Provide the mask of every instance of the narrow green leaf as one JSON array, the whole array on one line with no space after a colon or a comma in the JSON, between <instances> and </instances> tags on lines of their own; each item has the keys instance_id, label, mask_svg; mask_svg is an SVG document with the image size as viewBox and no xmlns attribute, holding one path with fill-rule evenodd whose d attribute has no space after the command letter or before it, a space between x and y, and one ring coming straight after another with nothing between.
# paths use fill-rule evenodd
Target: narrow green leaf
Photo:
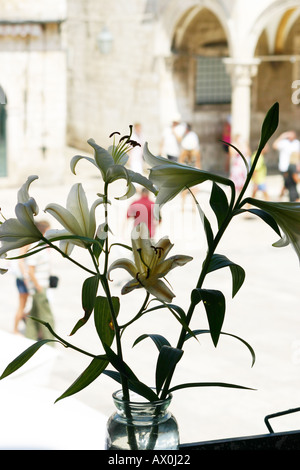
<instances>
[{"instance_id":1,"label":"narrow green leaf","mask_svg":"<svg viewBox=\"0 0 300 470\"><path fill-rule=\"evenodd\" d=\"M38 341L25 350L6 367L0 378L0 380L10 375L16 371L20 368L39 350L41 346L50 342L56 342L56 340L49 339L45 339L45 340Z\"/></svg>"},{"instance_id":2,"label":"narrow green leaf","mask_svg":"<svg viewBox=\"0 0 300 470\"><path fill-rule=\"evenodd\" d=\"M276 233L278 235L281 237L281 233L278 225L274 218L267 212L261 209L251 208L253 209L248 209L247 212L249 212L259 217L273 229ZM251 203L255 204L256 200L250 198L246 200Z\"/></svg>"},{"instance_id":3,"label":"narrow green leaf","mask_svg":"<svg viewBox=\"0 0 300 470\"><path fill-rule=\"evenodd\" d=\"M196 383L191 383L181 384L173 387L169 389L169 393L173 393L174 391L186 388L199 387L221 387L239 389L250 390L254 390L254 389L247 387L228 383L216 382L194 382Z\"/></svg>"},{"instance_id":4,"label":"narrow green leaf","mask_svg":"<svg viewBox=\"0 0 300 470\"><path fill-rule=\"evenodd\" d=\"M112 321L110 306L107 298L103 296L98 296L95 301L94 312L94 319L96 330L101 341L106 344L110 346L112 344L115 334ZM117 318L120 307L120 302L118 297L112 297L112 301L114 312Z\"/></svg>"},{"instance_id":5,"label":"narrow green leaf","mask_svg":"<svg viewBox=\"0 0 300 470\"><path fill-rule=\"evenodd\" d=\"M245 272L243 268L235 263L229 260L226 256L218 254L214 254L211 259L211 261L208 268L208 272L212 272L225 267L229 267L231 272L233 282L232 291L232 297L234 297L237 293L243 284L245 279Z\"/></svg>"},{"instance_id":6,"label":"narrow green leaf","mask_svg":"<svg viewBox=\"0 0 300 470\"><path fill-rule=\"evenodd\" d=\"M202 300L206 311L207 316L210 329L210 333L214 344L216 347L218 342L225 315L225 298L222 292L216 290L198 289L194 289L192 293L192 298L199 302Z\"/></svg>"},{"instance_id":7,"label":"narrow green leaf","mask_svg":"<svg viewBox=\"0 0 300 470\"><path fill-rule=\"evenodd\" d=\"M86 324L90 317L93 311L97 294L99 284L100 276L96 275L86 279L83 284L82 289L82 307L84 311L84 315L76 324L70 334L71 337L80 328Z\"/></svg>"},{"instance_id":8,"label":"narrow green leaf","mask_svg":"<svg viewBox=\"0 0 300 470\"><path fill-rule=\"evenodd\" d=\"M192 333L191 330L186 322L186 315L183 309L175 304L167 304L163 303L161 304L146 310L143 313L143 315L152 311L159 309L167 308L186 331Z\"/></svg>"},{"instance_id":9,"label":"narrow green leaf","mask_svg":"<svg viewBox=\"0 0 300 470\"><path fill-rule=\"evenodd\" d=\"M59 397L54 401L56 402L60 400L75 394L79 392L96 380L105 369L108 365L109 361L99 357L95 357L89 365L84 371L68 389Z\"/></svg>"},{"instance_id":10,"label":"narrow green leaf","mask_svg":"<svg viewBox=\"0 0 300 470\"><path fill-rule=\"evenodd\" d=\"M93 253L96 259L98 260L103 250L103 246L104 246L105 239L101 239L97 237L95 237L95 240L99 243L94 243L93 246L92 251L93 249Z\"/></svg>"},{"instance_id":11,"label":"narrow green leaf","mask_svg":"<svg viewBox=\"0 0 300 470\"><path fill-rule=\"evenodd\" d=\"M240 289L244 282L245 278L245 272L243 268L238 265L233 263L229 267L232 275L233 283L232 293L232 297L234 297Z\"/></svg>"},{"instance_id":12,"label":"narrow green leaf","mask_svg":"<svg viewBox=\"0 0 300 470\"><path fill-rule=\"evenodd\" d=\"M133 345L133 347L143 340L147 338L151 338L157 347L159 351L160 351L163 346L170 346L170 344L167 339L162 336L163 335L155 334L143 334L136 339Z\"/></svg>"},{"instance_id":13,"label":"narrow green leaf","mask_svg":"<svg viewBox=\"0 0 300 470\"><path fill-rule=\"evenodd\" d=\"M261 137L258 149L258 153L260 153L262 149L263 149L270 138L274 133L276 130L278 126L279 120L279 104L277 101L269 110L266 115L264 121L262 125L261 133Z\"/></svg>"},{"instance_id":14,"label":"narrow green leaf","mask_svg":"<svg viewBox=\"0 0 300 470\"><path fill-rule=\"evenodd\" d=\"M222 335L230 336L242 342L249 350L251 354L252 358L252 368L255 362L255 353L253 349L251 346L249 346L251 345L241 338L235 335L223 332L221 332L221 336ZM210 334L210 330L193 330L193 337L201 334ZM186 341L192 337L190 334L187 334L184 341Z\"/></svg>"},{"instance_id":15,"label":"narrow green leaf","mask_svg":"<svg viewBox=\"0 0 300 470\"><path fill-rule=\"evenodd\" d=\"M212 245L214 237L210 222L209 221L205 214L200 205L194 196L193 196L196 202L196 206L200 216L204 229L207 241L208 247L209 247ZM193 195L192 191L191 194Z\"/></svg>"},{"instance_id":16,"label":"narrow green leaf","mask_svg":"<svg viewBox=\"0 0 300 470\"><path fill-rule=\"evenodd\" d=\"M210 205L214 212L216 216L218 223L218 225L219 229L224 220L227 214L228 210L228 201L225 193L222 188L220 188L214 181L213 183L210 200Z\"/></svg>"},{"instance_id":17,"label":"narrow green leaf","mask_svg":"<svg viewBox=\"0 0 300 470\"><path fill-rule=\"evenodd\" d=\"M131 385L130 386L134 388L137 393L145 398L150 401L157 400L158 397L152 389L143 383L139 381L133 372L125 362L116 354L114 352L107 344L103 344L107 357L112 366L123 376L127 378Z\"/></svg>"},{"instance_id":18,"label":"narrow green leaf","mask_svg":"<svg viewBox=\"0 0 300 470\"><path fill-rule=\"evenodd\" d=\"M156 390L158 395L160 391L171 370L174 368L181 358L183 354L183 352L181 349L175 348L165 345L160 349L160 351L157 362L156 371Z\"/></svg>"}]
</instances>

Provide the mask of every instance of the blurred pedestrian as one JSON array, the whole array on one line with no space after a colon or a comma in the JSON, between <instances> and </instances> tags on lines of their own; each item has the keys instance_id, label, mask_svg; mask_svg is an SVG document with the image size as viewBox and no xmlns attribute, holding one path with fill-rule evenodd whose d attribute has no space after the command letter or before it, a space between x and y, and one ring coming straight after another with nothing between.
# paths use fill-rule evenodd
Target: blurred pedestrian
<instances>
[{"instance_id":1,"label":"blurred pedestrian","mask_svg":"<svg viewBox=\"0 0 300 470\"><path fill-rule=\"evenodd\" d=\"M283 133L275 140L273 144L273 148L279 152L278 167L279 171L283 178L283 185L280 193L280 197L283 196L286 189L285 182L286 181L285 174L288 170L290 163L291 156L293 153L300 154L300 142L297 138L295 131L288 131Z\"/></svg>"},{"instance_id":2,"label":"blurred pedestrian","mask_svg":"<svg viewBox=\"0 0 300 470\"><path fill-rule=\"evenodd\" d=\"M268 144L266 144L261 153L258 159L255 169L253 173L252 180L253 185L252 196L254 198L258 192L262 192L263 196L264 196L265 200L269 200L269 196L267 190L266 180L267 172L267 167L265 161L264 156L269 150ZM253 163L256 154L254 152L251 159L251 163Z\"/></svg>"},{"instance_id":3,"label":"blurred pedestrian","mask_svg":"<svg viewBox=\"0 0 300 470\"><path fill-rule=\"evenodd\" d=\"M192 126L189 124L186 125L186 130L181 141L181 150L179 160L180 163L196 168L201 168L201 161L200 144L198 136L195 131L192 130ZM182 200L182 210L184 209L184 205L185 199L187 193L187 189L181 192ZM192 191L195 196L196 191L197 191L195 186Z\"/></svg>"},{"instance_id":4,"label":"blurred pedestrian","mask_svg":"<svg viewBox=\"0 0 300 470\"><path fill-rule=\"evenodd\" d=\"M234 183L237 194L238 192L239 194L243 187L246 180L247 174L247 167L246 165L250 163L250 149L248 144L240 135L236 135L233 139L232 145L234 145L241 153L244 157L245 161L238 152L234 148L230 146L230 178Z\"/></svg>"},{"instance_id":5,"label":"blurred pedestrian","mask_svg":"<svg viewBox=\"0 0 300 470\"><path fill-rule=\"evenodd\" d=\"M155 217L154 212L155 203L150 199L149 195L149 191L145 188L141 189L141 194L140 198L133 202L129 207L127 213L127 219L132 218L134 219L134 226L136 226L140 223L143 222L147 225L149 232L150 237L153 238L155 234L157 224L162 220L160 219L157 221Z\"/></svg>"},{"instance_id":6,"label":"blurred pedestrian","mask_svg":"<svg viewBox=\"0 0 300 470\"><path fill-rule=\"evenodd\" d=\"M27 266L28 264L28 270L30 291L32 292L32 307L28 315L48 323L53 329L54 325L54 320L48 297L47 296L47 290L49 287L49 280L51 272L50 261L50 248L45 248L28 257ZM48 328L38 322L27 317L26 322L26 329L25 333L26 337L36 340L47 339L52 339L53 337ZM37 226L43 235L49 229L49 225L47 221L41 221L36 223Z\"/></svg>"},{"instance_id":7,"label":"blurred pedestrian","mask_svg":"<svg viewBox=\"0 0 300 470\"><path fill-rule=\"evenodd\" d=\"M226 145L231 143L231 117L232 116L228 115L225 122L223 126L222 134L223 148L224 151L226 156L225 165L225 171L227 175L229 173L230 163L230 158L229 145Z\"/></svg>"},{"instance_id":8,"label":"blurred pedestrian","mask_svg":"<svg viewBox=\"0 0 300 470\"><path fill-rule=\"evenodd\" d=\"M200 144L198 136L192 129L192 126L189 124L186 125L186 130L182 138L181 143L181 150L180 155L179 162L187 165L192 167L201 168L201 163Z\"/></svg>"},{"instance_id":9,"label":"blurred pedestrian","mask_svg":"<svg viewBox=\"0 0 300 470\"><path fill-rule=\"evenodd\" d=\"M177 162L179 158L180 154L180 143L184 134L186 127L184 123L180 121L180 116L174 116L173 120L171 125L164 130L160 147L160 154L170 160Z\"/></svg>"},{"instance_id":10,"label":"blurred pedestrian","mask_svg":"<svg viewBox=\"0 0 300 470\"><path fill-rule=\"evenodd\" d=\"M26 262L24 258L19 258L21 259L11 260L11 270L14 274L16 278L16 283L18 291L19 296L18 301L18 306L14 321L14 327L13 331L16 335L20 333L19 328L20 322L26 318L26 307L29 296L28 283L28 272ZM25 255L29 247L27 246L21 248L19 252L19 256Z\"/></svg>"},{"instance_id":11,"label":"blurred pedestrian","mask_svg":"<svg viewBox=\"0 0 300 470\"><path fill-rule=\"evenodd\" d=\"M299 194L297 186L300 180L299 175L299 160L298 156L296 152L295 152L291 155L290 159L290 163L289 166L287 170L284 174L284 183L285 187L288 191L289 196L289 200L290 202L294 202L299 201Z\"/></svg>"}]
</instances>

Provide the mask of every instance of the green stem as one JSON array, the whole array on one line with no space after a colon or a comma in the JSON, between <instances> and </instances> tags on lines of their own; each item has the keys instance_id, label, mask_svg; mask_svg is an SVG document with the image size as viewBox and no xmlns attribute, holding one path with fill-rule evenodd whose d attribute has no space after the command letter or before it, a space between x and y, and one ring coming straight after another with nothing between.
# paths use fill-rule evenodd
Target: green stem
<instances>
[{"instance_id":1,"label":"green stem","mask_svg":"<svg viewBox=\"0 0 300 470\"><path fill-rule=\"evenodd\" d=\"M121 341L121 332L118 323L111 296L110 289L108 283L108 264L109 252L108 229L107 229L105 242L104 245L104 251L105 255L104 268L103 274L101 278L102 285L108 301L111 314L112 321L115 333L116 345L117 349L117 353L120 359L123 360L122 346ZM128 436L128 440L131 450L138 450L136 439L134 426L132 424L132 417L130 409L128 402L130 402L130 398L128 382L127 378L120 372L121 381L123 397L125 408L125 412L128 420L130 424L127 428ZM108 184L105 182L104 193L105 224L107 228L109 227L108 220Z\"/></svg>"},{"instance_id":2,"label":"green stem","mask_svg":"<svg viewBox=\"0 0 300 470\"><path fill-rule=\"evenodd\" d=\"M95 275L96 273L91 270L87 268L83 265L78 262L69 256L61 250L60 249L60 248L55 245L49 240L43 237L41 239L50 247L59 252L62 256L70 261L77 266L91 274Z\"/></svg>"},{"instance_id":3,"label":"green stem","mask_svg":"<svg viewBox=\"0 0 300 470\"><path fill-rule=\"evenodd\" d=\"M150 295L147 291L146 297L144 301L142 306L137 314L128 322L126 324L122 325L119 326L120 329L123 330L138 319L143 313L144 310L148 302L148 300Z\"/></svg>"},{"instance_id":4,"label":"green stem","mask_svg":"<svg viewBox=\"0 0 300 470\"><path fill-rule=\"evenodd\" d=\"M206 275L208 274L208 270L211 260L220 241L231 221L236 214L236 209L240 201L239 197L236 203L234 203L235 197L235 190L234 185L231 185L231 200L227 214L216 235L211 244L208 248L208 251L204 262L202 268L196 287L197 289L201 288L204 282ZM170 385L173 375L175 371L175 366L170 372L166 381L163 388L161 395L161 399L166 399ZM186 317L186 323L188 327L190 323L195 309L196 304L191 301ZM186 329L182 327L176 348L182 349L185 340L186 334ZM245 183L245 188L243 192L243 195L250 181L252 174L248 177Z\"/></svg>"},{"instance_id":5,"label":"green stem","mask_svg":"<svg viewBox=\"0 0 300 470\"><path fill-rule=\"evenodd\" d=\"M29 318L38 322L39 323L43 324L49 331L52 335L54 337L61 343L64 347L72 349L80 353L90 357L94 358L98 357L105 360L107 359L105 355L101 356L90 353L82 349L75 346L59 336L53 329L50 324L42 321L36 318L30 316Z\"/></svg>"}]
</instances>

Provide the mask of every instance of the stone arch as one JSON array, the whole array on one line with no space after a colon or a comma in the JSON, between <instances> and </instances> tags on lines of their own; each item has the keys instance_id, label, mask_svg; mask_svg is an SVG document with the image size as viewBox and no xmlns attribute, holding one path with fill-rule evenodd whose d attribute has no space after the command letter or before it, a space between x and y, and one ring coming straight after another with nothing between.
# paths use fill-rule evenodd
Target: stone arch
<instances>
[{"instance_id":1,"label":"stone arch","mask_svg":"<svg viewBox=\"0 0 300 470\"><path fill-rule=\"evenodd\" d=\"M180 42L180 37L189 26L189 23L204 9L212 12L222 26L225 32L231 53L232 45L231 32L228 23L228 19L230 15L230 11L224 2L220 2L215 0L186 0L183 2L180 0L174 0L165 4L164 2L159 11L161 25L165 32L169 42L169 50L171 50L174 45L174 37L175 35Z\"/></svg>"},{"instance_id":2,"label":"stone arch","mask_svg":"<svg viewBox=\"0 0 300 470\"><path fill-rule=\"evenodd\" d=\"M300 12L299 1L295 0L276 0L263 10L260 15L256 18L254 23L250 29L247 39L247 47L246 56L254 56L258 41L265 29L268 34L269 50L269 54L281 51L278 48L282 45L293 23ZM272 27L270 26L272 21Z\"/></svg>"},{"instance_id":3,"label":"stone arch","mask_svg":"<svg viewBox=\"0 0 300 470\"><path fill-rule=\"evenodd\" d=\"M222 59L230 56L230 45L228 39L228 28L215 12L216 8L207 8L212 5L216 7L216 2L198 2L196 7L192 1L187 3L193 4L181 14L174 26L171 45L172 57L172 84L178 110L183 119L191 124L199 136L201 143L203 169L214 170L223 166L223 161L220 165L220 153L223 154L222 147L220 143L222 136L222 130L231 109L231 86L230 79ZM217 71L216 76L220 82L216 82L215 90L211 89L211 95L206 88L210 83L208 76L210 67L216 67ZM202 98L207 96L210 98L206 101ZM206 81L206 86L202 85Z\"/></svg>"},{"instance_id":4,"label":"stone arch","mask_svg":"<svg viewBox=\"0 0 300 470\"><path fill-rule=\"evenodd\" d=\"M270 31L267 23L258 39L254 53L260 60L257 77L255 78L254 95L253 99L254 107L254 111L263 113L274 101L278 101L280 105L280 119L282 130L291 127L296 127L300 117L300 107L295 105L292 98L294 90L293 83L300 78L300 6L291 6L291 2L281 2L286 4L289 3L289 8L277 14L272 36L270 38ZM297 127L298 132L300 132L300 126Z\"/></svg>"},{"instance_id":5,"label":"stone arch","mask_svg":"<svg viewBox=\"0 0 300 470\"><path fill-rule=\"evenodd\" d=\"M6 152L7 146L7 114L6 107L7 99L4 90L0 85L0 177L7 176L7 150Z\"/></svg>"}]
</instances>

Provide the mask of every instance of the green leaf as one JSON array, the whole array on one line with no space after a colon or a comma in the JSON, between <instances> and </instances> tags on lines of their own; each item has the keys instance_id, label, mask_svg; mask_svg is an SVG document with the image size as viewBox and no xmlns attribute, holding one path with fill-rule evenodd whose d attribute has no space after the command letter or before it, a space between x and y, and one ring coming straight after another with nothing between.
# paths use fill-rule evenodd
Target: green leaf
<instances>
[{"instance_id":1,"label":"green leaf","mask_svg":"<svg viewBox=\"0 0 300 470\"><path fill-rule=\"evenodd\" d=\"M73 329L70 334L71 337L80 328L86 324L90 317L93 311L97 294L99 284L100 276L96 275L86 279L83 284L82 291L82 307L84 311L84 316L78 321Z\"/></svg>"},{"instance_id":2,"label":"green leaf","mask_svg":"<svg viewBox=\"0 0 300 470\"><path fill-rule=\"evenodd\" d=\"M112 321L110 306L107 298L102 296L98 296L95 301L94 312L94 319L96 330L101 341L106 344L110 346L112 344L115 334ZM117 317L120 307L120 302L118 297L112 297L112 302L114 310L115 316Z\"/></svg>"},{"instance_id":3,"label":"green leaf","mask_svg":"<svg viewBox=\"0 0 300 470\"><path fill-rule=\"evenodd\" d=\"M143 313L143 315L152 311L159 309L167 308L173 315L176 319L182 326L185 330L191 333L191 331L187 323L186 322L186 315L182 308L178 306L175 304L168 304L162 303L164 304L161 304L146 310Z\"/></svg>"},{"instance_id":4,"label":"green leaf","mask_svg":"<svg viewBox=\"0 0 300 470\"><path fill-rule=\"evenodd\" d=\"M249 390L254 390L254 389L247 387L228 383L216 382L197 382L193 383L187 383L178 385L173 387L169 389L169 393L173 393L174 391L186 388L199 387L220 387L231 388Z\"/></svg>"},{"instance_id":5,"label":"green leaf","mask_svg":"<svg viewBox=\"0 0 300 470\"><path fill-rule=\"evenodd\" d=\"M154 401L158 398L154 391L149 387L138 380L138 379L133 372L125 362L116 354L114 352L107 344L103 344L107 357L112 366L123 376L126 377L130 384L134 388L137 393L145 398L150 401Z\"/></svg>"},{"instance_id":6,"label":"green leaf","mask_svg":"<svg viewBox=\"0 0 300 470\"><path fill-rule=\"evenodd\" d=\"M158 395L163 385L169 374L179 361L183 355L183 351L180 349L171 347L167 345L163 345L160 350L157 362L156 371L156 390Z\"/></svg>"},{"instance_id":7,"label":"green leaf","mask_svg":"<svg viewBox=\"0 0 300 470\"><path fill-rule=\"evenodd\" d=\"M222 335L230 336L242 342L249 350L251 354L252 358L252 368L255 362L255 353L252 347L246 341L239 337L235 335L223 332L221 332L221 336ZM203 334L210 334L210 330L193 330L193 335L187 334L184 341L186 341L192 337L193 336Z\"/></svg>"},{"instance_id":8,"label":"green leaf","mask_svg":"<svg viewBox=\"0 0 300 470\"><path fill-rule=\"evenodd\" d=\"M136 339L133 345L133 347L143 340L147 338L151 338L157 347L159 351L160 351L163 346L170 346L170 344L167 339L162 336L163 335L155 334L143 334Z\"/></svg>"},{"instance_id":9,"label":"green leaf","mask_svg":"<svg viewBox=\"0 0 300 470\"><path fill-rule=\"evenodd\" d=\"M109 362L101 357L95 357L89 365L84 371L68 389L58 398L57 398L55 402L75 394L79 392L85 388L97 379L107 366Z\"/></svg>"},{"instance_id":10,"label":"green leaf","mask_svg":"<svg viewBox=\"0 0 300 470\"><path fill-rule=\"evenodd\" d=\"M277 101L269 110L266 115L262 126L261 133L261 137L257 153L261 153L262 149L263 149L270 138L274 133L276 130L278 126L279 120L279 104Z\"/></svg>"},{"instance_id":11,"label":"green leaf","mask_svg":"<svg viewBox=\"0 0 300 470\"><path fill-rule=\"evenodd\" d=\"M210 200L210 205L214 212L217 218L218 224L219 229L224 220L228 211L228 201L225 193L222 188L220 188L214 181L213 183Z\"/></svg>"},{"instance_id":12,"label":"green leaf","mask_svg":"<svg viewBox=\"0 0 300 470\"><path fill-rule=\"evenodd\" d=\"M281 237L281 233L278 225L274 218L267 212L261 209L251 208L253 209L248 209L247 212L249 212L259 217L267 224ZM248 200L251 204L251 202L255 204L256 202L257 201L250 198L246 200Z\"/></svg>"},{"instance_id":13,"label":"green leaf","mask_svg":"<svg viewBox=\"0 0 300 470\"><path fill-rule=\"evenodd\" d=\"M247 173L249 173L249 166L248 162L246 158L243 154L237 147L230 143L223 141L221 142L225 143L228 146L234 149L239 155L242 159L246 169Z\"/></svg>"},{"instance_id":14,"label":"green leaf","mask_svg":"<svg viewBox=\"0 0 300 470\"><path fill-rule=\"evenodd\" d=\"M104 239L101 239L97 237L95 237L95 240L99 243L94 243L93 246L92 251L93 249L93 253L96 259L98 260L103 250L103 248L105 241Z\"/></svg>"},{"instance_id":15,"label":"green leaf","mask_svg":"<svg viewBox=\"0 0 300 470\"><path fill-rule=\"evenodd\" d=\"M217 290L197 289L192 290L192 300L196 303L203 301L207 316L210 329L210 333L215 346L216 348L218 342L225 315L225 299L223 293Z\"/></svg>"},{"instance_id":16,"label":"green leaf","mask_svg":"<svg viewBox=\"0 0 300 470\"><path fill-rule=\"evenodd\" d=\"M204 212L198 203L197 202L197 207L204 229L207 241L208 247L211 247L214 239L213 233L210 222L209 221Z\"/></svg>"},{"instance_id":17,"label":"green leaf","mask_svg":"<svg viewBox=\"0 0 300 470\"><path fill-rule=\"evenodd\" d=\"M24 351L8 365L2 374L0 378L0 380L10 375L16 371L20 368L39 350L41 346L50 342L56 342L56 340L49 339L45 339L37 342L32 345Z\"/></svg>"},{"instance_id":18,"label":"green leaf","mask_svg":"<svg viewBox=\"0 0 300 470\"><path fill-rule=\"evenodd\" d=\"M245 279L245 272L243 268L235 263L229 260L226 256L218 254L214 254L211 259L208 269L208 273L225 267L229 267L231 271L233 283L232 290L232 297L234 297L237 293L243 284Z\"/></svg>"}]
</instances>

